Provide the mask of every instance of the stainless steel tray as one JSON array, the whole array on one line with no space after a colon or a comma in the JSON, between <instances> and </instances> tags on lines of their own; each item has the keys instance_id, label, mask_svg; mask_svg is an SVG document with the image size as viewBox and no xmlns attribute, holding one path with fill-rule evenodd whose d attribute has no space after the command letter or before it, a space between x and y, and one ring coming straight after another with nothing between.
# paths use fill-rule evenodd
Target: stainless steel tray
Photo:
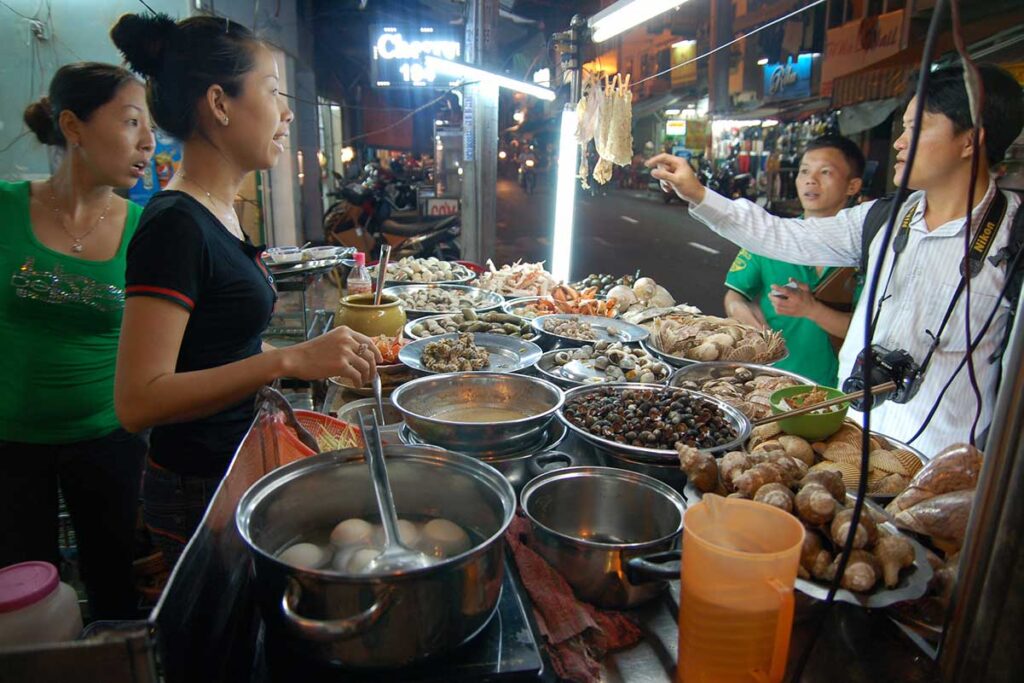
<instances>
[{"instance_id":1,"label":"stainless steel tray","mask_svg":"<svg viewBox=\"0 0 1024 683\"><path fill-rule=\"evenodd\" d=\"M474 343L490 352L490 365L479 372L515 373L530 367L541 357L543 351L534 343L505 335L487 334L474 334ZM458 338L459 332L414 341L402 348L399 354L399 360L415 370L430 374L439 374L422 365L421 356L426 346L440 340Z\"/></svg>"},{"instance_id":2,"label":"stainless steel tray","mask_svg":"<svg viewBox=\"0 0 1024 683\"><path fill-rule=\"evenodd\" d=\"M413 328L417 325L432 320L437 321L461 314L459 313L446 313L426 316L409 320L403 330L405 337L415 340L427 338L438 335L419 336L414 333ZM541 337L536 332L529 328L527 329L534 335L524 341L530 341L535 343ZM503 335L518 339L522 338L514 335ZM499 333L479 333L482 334L501 334ZM488 313L492 311L485 311L482 313Z\"/></svg>"},{"instance_id":3,"label":"stainless steel tray","mask_svg":"<svg viewBox=\"0 0 1024 683\"><path fill-rule=\"evenodd\" d=\"M451 280L447 280L428 282L417 282L401 280L394 280L386 277L385 282L385 287L424 284L465 284L470 282L477 277L476 273L461 264L455 264L453 271L457 270L463 273L458 277ZM376 280L377 265L367 267L372 279Z\"/></svg>"},{"instance_id":4,"label":"stainless steel tray","mask_svg":"<svg viewBox=\"0 0 1024 683\"><path fill-rule=\"evenodd\" d=\"M702 363L702 361L693 360L682 356L678 356L667 353L657 348L649 339L641 340L641 346L650 353L661 360L677 367L685 367ZM769 367L789 357L788 347L780 357L770 362L762 365L764 367ZM730 361L721 361L725 363Z\"/></svg>"},{"instance_id":5,"label":"stainless steel tray","mask_svg":"<svg viewBox=\"0 0 1024 683\"><path fill-rule=\"evenodd\" d=\"M726 444L701 450L711 453L724 453L741 447L748 437L751 429L750 421L740 411L720 400L705 394L666 386L636 383L603 383L577 387L566 392L563 407L557 412L557 417L565 423L567 427L596 448L615 454L620 454L632 459L653 462L678 461L677 451L639 447L620 443L594 435L568 420L564 414L566 408L574 399L611 388L619 391L630 390L675 391L698 397L720 408L737 433L736 438Z\"/></svg>"},{"instance_id":6,"label":"stainless steel tray","mask_svg":"<svg viewBox=\"0 0 1024 683\"><path fill-rule=\"evenodd\" d=\"M565 349L555 349L544 353L534 366L536 373L545 379L565 388L572 388L582 386L590 386L610 383L609 379L588 381L581 381L564 373L560 372L560 366L555 365L554 358L556 354L565 351ZM643 386L657 387L666 385L667 380L658 382L646 383Z\"/></svg>"},{"instance_id":7,"label":"stainless steel tray","mask_svg":"<svg viewBox=\"0 0 1024 683\"><path fill-rule=\"evenodd\" d=\"M650 332L645 328L620 320L599 316L588 316L573 314L552 314L534 318L531 323L534 329L543 336L555 340L562 345L569 345L580 346L600 341L631 343L641 342L649 336ZM570 319L589 324L593 329L597 340L583 340L552 333L545 330L544 323L549 320L568 320Z\"/></svg>"},{"instance_id":8,"label":"stainless steel tray","mask_svg":"<svg viewBox=\"0 0 1024 683\"><path fill-rule=\"evenodd\" d=\"M398 297L401 301L403 295L408 295L414 292L435 289L441 289L447 291L458 292L475 302L471 310L478 312L484 312L498 308L504 300L500 295L474 287L463 285L439 284L407 284L403 285L388 287L383 290L383 294ZM455 313L459 311L448 311L408 308L403 301L402 305L408 317L414 318L447 313Z\"/></svg>"}]
</instances>

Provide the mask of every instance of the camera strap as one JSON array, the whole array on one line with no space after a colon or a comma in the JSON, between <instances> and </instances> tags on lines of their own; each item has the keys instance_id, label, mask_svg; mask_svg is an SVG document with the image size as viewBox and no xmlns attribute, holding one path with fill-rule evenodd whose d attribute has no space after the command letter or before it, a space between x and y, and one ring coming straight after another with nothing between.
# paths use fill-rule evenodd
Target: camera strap
<instances>
[{"instance_id":1,"label":"camera strap","mask_svg":"<svg viewBox=\"0 0 1024 683\"><path fill-rule=\"evenodd\" d=\"M921 366L921 374L925 372L940 343L942 334L951 316L960 297L966 289L968 279L972 279L980 273L989 252L1005 216L1007 208L1007 201L1005 195L997 189L996 194L985 213L970 246L970 251L960 264L960 280L936 333L929 333L933 340L928 352Z\"/></svg>"}]
</instances>

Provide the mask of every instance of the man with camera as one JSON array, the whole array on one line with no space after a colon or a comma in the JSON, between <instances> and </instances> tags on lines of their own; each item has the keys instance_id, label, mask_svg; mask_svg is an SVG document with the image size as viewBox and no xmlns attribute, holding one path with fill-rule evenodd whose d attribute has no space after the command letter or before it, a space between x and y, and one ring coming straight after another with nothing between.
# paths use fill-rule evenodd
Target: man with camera
<instances>
[{"instance_id":1,"label":"man with camera","mask_svg":"<svg viewBox=\"0 0 1024 683\"><path fill-rule=\"evenodd\" d=\"M865 240L865 226L874 201L847 209L830 218L781 219L747 200L729 200L701 186L687 161L663 154L648 160L653 175L690 203L690 213L722 236L751 251L782 260L809 265L858 266L866 249L868 279L851 321L850 332L839 354L840 378L853 377L843 385L847 391L893 379L897 388L875 399L871 429L905 442L914 436L934 411L933 417L913 445L930 457L952 443L966 441L975 420L976 401L963 360L970 347L982 399L978 433L988 428L1001 372L999 355L1011 313L1004 290L1014 249L1008 247L1021 200L1017 194L997 189L989 169L1000 161L1024 125L1024 104L1020 86L1004 69L983 65L978 67L984 92L978 170L972 175L974 144L969 101L959 66L932 72L924 98L920 137L909 179L910 195L899 209L891 243L882 245L882 230ZM881 258L872 344L876 370L869 379L857 375L864 347L863 335L871 277ZM902 178L918 101L911 98L903 115L904 131L896 142L895 180ZM965 256L966 208L973 178L974 196L969 257L964 265L967 278L960 275ZM978 334L994 312L992 322L983 336ZM965 316L969 314L971 338L966 335ZM965 287L970 282L969 312Z\"/></svg>"}]
</instances>

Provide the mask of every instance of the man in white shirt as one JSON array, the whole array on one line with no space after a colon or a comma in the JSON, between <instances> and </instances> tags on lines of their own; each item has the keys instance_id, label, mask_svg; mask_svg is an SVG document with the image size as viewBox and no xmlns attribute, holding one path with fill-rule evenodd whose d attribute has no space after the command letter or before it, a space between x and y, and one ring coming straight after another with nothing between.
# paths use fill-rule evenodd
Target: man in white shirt
<instances>
[{"instance_id":1,"label":"man in white shirt","mask_svg":"<svg viewBox=\"0 0 1024 683\"><path fill-rule=\"evenodd\" d=\"M873 344L908 351L918 364L923 362L953 298L957 301L915 397L903 404L886 401L872 410L872 430L900 440L909 440L918 430L967 352L968 342L965 331L966 294L956 297L964 253L966 213L974 148L969 105L959 66L932 72L925 96L919 143L908 183L913 192L899 211L894 235L905 231L906 244L894 267L894 245L882 245L882 231L870 243L866 282L839 357L841 381L849 376L863 347L870 277L879 258L883 259L878 288L877 317ZM871 202L847 209L830 218L780 219L747 200L729 200L701 186L687 161L663 154L648 160L653 175L690 203L690 213L716 232L744 248L774 258L807 265L852 266L860 265L864 224ZM1024 125L1024 104L1019 83L998 66L980 66L984 93L979 170L974 187L971 237L998 193L989 169L1000 161ZM1006 279L1006 263L996 265L985 257L976 276L969 280L971 337L976 337L994 308L997 312L993 323L972 354L982 398L979 434L990 422L1001 365L990 358L1003 340L1010 307L999 297ZM914 443L929 459L950 444L968 440L977 405L965 368L956 374L928 427ZM1019 195L1003 192L1007 204L987 256L997 255L1007 244L1012 222L1020 204ZM904 132L893 144L897 152L896 183L901 179L918 101L912 97L903 116Z\"/></svg>"}]
</instances>

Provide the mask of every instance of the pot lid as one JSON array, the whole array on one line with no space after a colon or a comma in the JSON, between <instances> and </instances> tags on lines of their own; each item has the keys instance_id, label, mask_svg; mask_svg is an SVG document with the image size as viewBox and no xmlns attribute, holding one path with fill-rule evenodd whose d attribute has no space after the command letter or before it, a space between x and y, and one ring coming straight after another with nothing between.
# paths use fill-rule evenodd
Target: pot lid
<instances>
[{"instance_id":1,"label":"pot lid","mask_svg":"<svg viewBox=\"0 0 1024 683\"><path fill-rule=\"evenodd\" d=\"M56 568L48 562L31 561L13 565L0 570L0 613L12 612L36 603L50 595L59 585L59 575Z\"/></svg>"}]
</instances>

